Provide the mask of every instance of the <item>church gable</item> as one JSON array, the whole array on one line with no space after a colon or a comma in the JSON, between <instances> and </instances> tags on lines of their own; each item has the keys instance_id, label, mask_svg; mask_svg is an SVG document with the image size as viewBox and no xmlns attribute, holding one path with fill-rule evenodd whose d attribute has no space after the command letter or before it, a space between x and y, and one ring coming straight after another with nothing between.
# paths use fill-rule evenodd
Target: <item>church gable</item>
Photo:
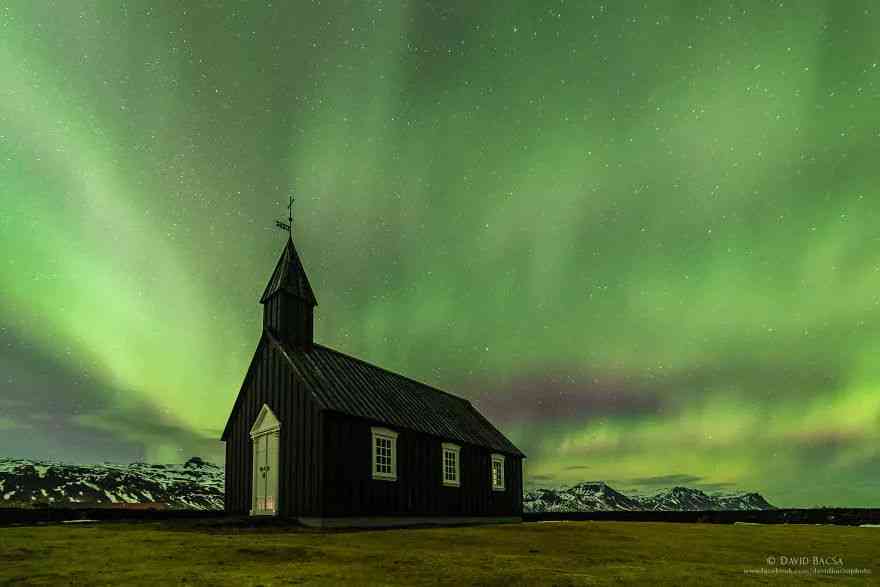
<instances>
[{"instance_id":1,"label":"church gable","mask_svg":"<svg viewBox=\"0 0 880 587\"><path fill-rule=\"evenodd\" d=\"M231 430L234 419L239 410L245 394L250 385L259 362L262 360L262 356L267 350L267 342L265 336L262 335L250 363L232 409L229 416L220 440L226 441Z\"/></svg>"},{"instance_id":2,"label":"church gable","mask_svg":"<svg viewBox=\"0 0 880 587\"><path fill-rule=\"evenodd\" d=\"M254 393L253 389L258 372L262 371L264 380L270 370L278 375L272 376L273 388L280 384L278 391L285 394L294 393L288 384L291 378L302 382L305 395L305 401L312 403L319 409L326 408L310 389L306 380L287 356L287 352L279 341L270 332L264 331L251 362L235 402L228 418L221 440L226 441L249 393ZM251 422L247 422L247 428L251 427Z\"/></svg>"}]
</instances>

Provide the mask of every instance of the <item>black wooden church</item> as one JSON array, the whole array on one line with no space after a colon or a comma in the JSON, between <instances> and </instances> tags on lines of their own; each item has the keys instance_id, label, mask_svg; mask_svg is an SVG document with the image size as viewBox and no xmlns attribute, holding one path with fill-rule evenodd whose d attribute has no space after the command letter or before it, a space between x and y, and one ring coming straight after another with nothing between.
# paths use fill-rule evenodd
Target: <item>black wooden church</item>
<instances>
[{"instance_id":1,"label":"black wooden church","mask_svg":"<svg viewBox=\"0 0 880 587\"><path fill-rule=\"evenodd\" d=\"M475 409L469 401L313 342L313 314L317 302L291 238L289 238L261 299L264 310L262 334L221 438L226 443L225 506L228 513L290 517L308 525L329 526L519 520L522 513L522 452Z\"/></svg>"}]
</instances>

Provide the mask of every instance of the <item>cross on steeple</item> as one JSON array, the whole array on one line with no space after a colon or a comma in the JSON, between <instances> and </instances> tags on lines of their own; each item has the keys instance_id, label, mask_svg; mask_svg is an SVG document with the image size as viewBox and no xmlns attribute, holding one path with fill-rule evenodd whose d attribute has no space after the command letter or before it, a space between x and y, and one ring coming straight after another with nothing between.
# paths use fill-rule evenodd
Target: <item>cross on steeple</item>
<instances>
[{"instance_id":1,"label":"cross on steeple","mask_svg":"<svg viewBox=\"0 0 880 587\"><path fill-rule=\"evenodd\" d=\"M294 202L294 198L292 194L289 197L289 203L287 207L289 212L288 219L288 223L284 223L281 221L276 221L276 227L280 228L284 230L288 231L290 239L292 240L292 207Z\"/></svg>"}]
</instances>

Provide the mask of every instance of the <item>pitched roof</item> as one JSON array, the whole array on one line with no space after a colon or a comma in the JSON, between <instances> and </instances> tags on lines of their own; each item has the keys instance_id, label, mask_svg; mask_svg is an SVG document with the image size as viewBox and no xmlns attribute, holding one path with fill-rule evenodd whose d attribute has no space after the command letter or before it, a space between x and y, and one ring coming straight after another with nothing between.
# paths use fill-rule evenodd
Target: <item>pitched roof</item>
<instances>
[{"instance_id":1,"label":"pitched roof","mask_svg":"<svg viewBox=\"0 0 880 587\"><path fill-rule=\"evenodd\" d=\"M285 357L311 390L323 408L412 430L520 456L526 456L475 409L469 401L321 345L314 344L307 348L287 346L267 331L267 338Z\"/></svg>"},{"instance_id":2,"label":"pitched roof","mask_svg":"<svg viewBox=\"0 0 880 587\"><path fill-rule=\"evenodd\" d=\"M318 304L309 283L304 269L291 238L289 238L263 294L259 303L265 303L272 295L281 290L287 291L291 294L304 300L314 306Z\"/></svg>"}]
</instances>

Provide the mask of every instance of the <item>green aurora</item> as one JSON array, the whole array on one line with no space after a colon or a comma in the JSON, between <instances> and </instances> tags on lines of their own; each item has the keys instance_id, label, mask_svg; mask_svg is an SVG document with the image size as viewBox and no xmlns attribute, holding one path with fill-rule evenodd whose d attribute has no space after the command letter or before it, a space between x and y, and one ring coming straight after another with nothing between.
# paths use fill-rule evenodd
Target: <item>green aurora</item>
<instances>
[{"instance_id":1,"label":"green aurora","mask_svg":"<svg viewBox=\"0 0 880 587\"><path fill-rule=\"evenodd\" d=\"M288 192L296 192L294 237L318 299L315 339L324 344L469 398L527 454L527 484L550 486L600 478L623 490L648 491L672 483L712 490L757 490L777 506L880 506L880 38L880 7L871 1L727 2L346 2L96 2L12 0L0 8L0 455L85 461L116 460L180 461L192 454L222 462L220 435L255 346L262 319L258 300L285 240L272 222L285 215Z\"/></svg>"}]
</instances>

